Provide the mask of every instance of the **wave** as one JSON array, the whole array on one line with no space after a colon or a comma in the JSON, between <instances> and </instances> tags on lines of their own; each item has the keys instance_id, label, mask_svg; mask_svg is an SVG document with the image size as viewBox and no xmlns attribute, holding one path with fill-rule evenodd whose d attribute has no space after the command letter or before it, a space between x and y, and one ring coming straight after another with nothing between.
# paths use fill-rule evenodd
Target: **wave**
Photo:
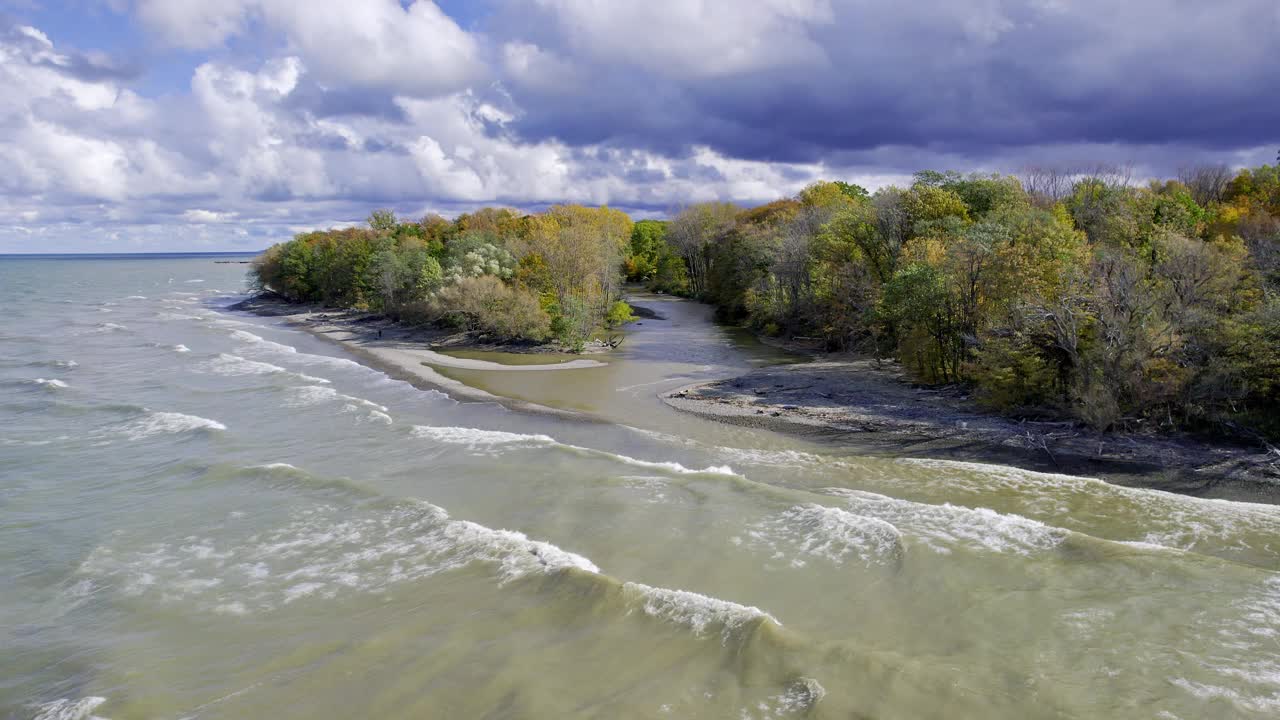
<instances>
[{"instance_id":1,"label":"wave","mask_svg":"<svg viewBox=\"0 0 1280 720\"><path fill-rule=\"evenodd\" d=\"M387 423L391 422L387 407L368 400L340 393L330 387L312 385L306 386L289 388L290 399L285 402L286 407L308 407L331 402L344 402L343 411L350 413L364 411L371 415L375 415L385 419Z\"/></svg>"},{"instance_id":2,"label":"wave","mask_svg":"<svg viewBox=\"0 0 1280 720\"><path fill-rule=\"evenodd\" d=\"M136 441L159 435L206 431L225 431L228 427L217 421L188 414L169 412L151 412L147 415L118 427L118 431L131 440Z\"/></svg>"},{"instance_id":3,"label":"wave","mask_svg":"<svg viewBox=\"0 0 1280 720\"><path fill-rule=\"evenodd\" d=\"M184 344L166 344L153 342L146 345L149 347L168 350L179 353L187 353L192 351Z\"/></svg>"},{"instance_id":4,"label":"wave","mask_svg":"<svg viewBox=\"0 0 1280 720\"><path fill-rule=\"evenodd\" d=\"M76 700L61 699L35 706L36 714L32 720L106 720L93 714L93 711L106 702L106 698L90 696Z\"/></svg>"},{"instance_id":5,"label":"wave","mask_svg":"<svg viewBox=\"0 0 1280 720\"><path fill-rule=\"evenodd\" d=\"M451 519L445 510L424 501L404 501L387 511L353 517L349 510L327 504L297 511L285 525L232 542L193 535L168 543L158 543L124 554L105 546L94 549L79 570L92 578L105 578L127 595L152 597L161 601L192 602L205 611L224 612L237 605L247 612L267 612L304 599L330 599L349 592L380 593L397 584L418 580L478 562L493 566L502 584L536 573L542 574L572 569L596 574L600 570L586 558L514 531L492 529L472 522ZM273 468L299 479L321 481L293 468Z\"/></svg>"},{"instance_id":6,"label":"wave","mask_svg":"<svg viewBox=\"0 0 1280 720\"><path fill-rule=\"evenodd\" d=\"M843 509L814 504L796 506L760 522L748 529L746 533L750 544L767 550L776 556L791 557L790 564L796 568L807 564L806 558L821 558L839 566L854 555L866 565L900 563L905 552L901 531L894 525L880 518L857 515Z\"/></svg>"},{"instance_id":7,"label":"wave","mask_svg":"<svg viewBox=\"0 0 1280 720\"><path fill-rule=\"evenodd\" d=\"M307 382L326 384L330 383L328 379L292 372L285 368L268 363L250 360L236 355L221 353L216 357L197 366L200 371L225 376L245 376L275 374L283 374L292 376Z\"/></svg>"},{"instance_id":8,"label":"wave","mask_svg":"<svg viewBox=\"0 0 1280 720\"><path fill-rule=\"evenodd\" d=\"M635 603L647 615L688 627L698 635L703 635L710 629L719 630L724 643L748 625L770 623L777 627L782 627L781 623L769 613L754 606L747 606L693 592L653 587L638 583L628 582L623 584L624 593L635 597Z\"/></svg>"},{"instance_id":9,"label":"wave","mask_svg":"<svg viewBox=\"0 0 1280 720\"><path fill-rule=\"evenodd\" d=\"M120 324L108 322L96 324L94 331L92 332L110 332L125 331L129 329L127 326Z\"/></svg>"},{"instance_id":10,"label":"wave","mask_svg":"<svg viewBox=\"0 0 1280 720\"><path fill-rule=\"evenodd\" d=\"M131 295L122 299L129 300L145 300L149 299L145 296L135 295Z\"/></svg>"},{"instance_id":11,"label":"wave","mask_svg":"<svg viewBox=\"0 0 1280 720\"><path fill-rule=\"evenodd\" d=\"M451 518L446 510L423 500L400 500L379 511L377 502L363 505L368 511L355 515L350 506L325 504L295 511L284 525L237 539L190 536L120 552L106 545L94 549L78 569L93 582L105 581L125 595L146 597L162 603L190 604L206 612L226 614L265 613L300 602L320 602L351 593L382 593L399 584L417 581L464 567L488 566L500 587L530 577L554 578L554 582L584 586L573 595L591 596L625 614L638 613L691 630L696 636L719 634L722 643L743 642L762 627L781 628L782 624L766 610L694 592L619 581L605 574L589 558L518 532ZM329 483L281 462L245 469L280 474L323 487Z\"/></svg>"},{"instance_id":12,"label":"wave","mask_svg":"<svg viewBox=\"0 0 1280 720\"><path fill-rule=\"evenodd\" d=\"M1106 529L1096 530L1089 522L1090 517L1126 517L1132 520L1126 527L1145 529L1140 536L1114 538L1188 551L1222 555L1245 562L1273 567L1278 551L1257 539L1280 535L1280 516L1273 505L1188 496L1154 489L1121 486L1094 478L1029 471L1011 467L968 462L912 459L899 462L947 473L945 480L948 489L982 496L996 491L1005 497L1017 499L1028 512L1091 534L1106 534ZM931 484L938 481L937 476L927 479Z\"/></svg>"},{"instance_id":13,"label":"wave","mask_svg":"<svg viewBox=\"0 0 1280 720\"><path fill-rule=\"evenodd\" d=\"M701 469L693 469L673 461L650 461L602 450L563 443L550 436L539 434L523 434L463 427L437 426L419 426L413 426L411 432L416 437L448 444L464 446L473 451L492 453L504 447L517 448L547 447L585 457L601 458L637 467L660 470L679 475L712 474L742 477L728 466L712 466Z\"/></svg>"},{"instance_id":14,"label":"wave","mask_svg":"<svg viewBox=\"0 0 1280 720\"><path fill-rule=\"evenodd\" d=\"M465 446L473 450L506 446L529 447L548 447L558 444L554 438L546 435L529 435L464 427L432 426L415 425L410 431L414 437L432 440L447 444Z\"/></svg>"},{"instance_id":15,"label":"wave","mask_svg":"<svg viewBox=\"0 0 1280 720\"><path fill-rule=\"evenodd\" d=\"M782 693L770 697L758 703L752 708L743 709L739 717L743 720L770 720L783 717L801 717L812 711L825 696L827 690L814 678L801 677L788 684Z\"/></svg>"},{"instance_id":16,"label":"wave","mask_svg":"<svg viewBox=\"0 0 1280 720\"><path fill-rule=\"evenodd\" d=\"M63 369L73 369L79 366L79 363L74 360L38 360L25 363L29 367L51 367Z\"/></svg>"},{"instance_id":17,"label":"wave","mask_svg":"<svg viewBox=\"0 0 1280 720\"><path fill-rule=\"evenodd\" d=\"M1002 514L986 508L972 508L950 504L934 505L898 499L870 492L840 488L826 488L825 493L845 499L849 509L859 515L880 519L894 526L908 537L922 541L925 546L941 554L948 554L958 547L1000 553L1010 552L1025 555L1054 548L1067 538L1068 531L1017 515Z\"/></svg>"},{"instance_id":18,"label":"wave","mask_svg":"<svg viewBox=\"0 0 1280 720\"><path fill-rule=\"evenodd\" d=\"M36 378L30 382L51 389L65 389L70 386L64 381L57 379Z\"/></svg>"}]
</instances>

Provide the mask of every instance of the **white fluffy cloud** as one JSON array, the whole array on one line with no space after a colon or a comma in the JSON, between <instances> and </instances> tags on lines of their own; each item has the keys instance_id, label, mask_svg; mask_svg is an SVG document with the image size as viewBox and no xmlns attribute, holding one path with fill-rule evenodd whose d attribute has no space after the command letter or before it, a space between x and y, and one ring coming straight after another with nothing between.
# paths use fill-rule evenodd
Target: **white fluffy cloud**
<instances>
[{"instance_id":1,"label":"white fluffy cloud","mask_svg":"<svg viewBox=\"0 0 1280 720\"><path fill-rule=\"evenodd\" d=\"M110 58L69 48L45 28L0 24L0 251L133 248L262 247L301 229L361 221L375 207L392 207L402 214L463 211L494 202L530 208L558 202L605 203L652 216L690 202L715 199L755 203L794 193L817 178L846 179L872 188L908 180L910 170L925 168L1012 171L1028 162L1134 161L1138 173L1204 160L1248 165L1272 160L1280 90L1272 67L1280 34L1268 0L1182 7L1175 19L1154 0L1115 5L1104 0L965 0L889 4L844 0L495 0L464 27L430 0L104 0L129 12L151 36L138 57L191 62L190 76L158 92L155 72L138 82Z\"/></svg>"},{"instance_id":2,"label":"white fluffy cloud","mask_svg":"<svg viewBox=\"0 0 1280 720\"><path fill-rule=\"evenodd\" d=\"M137 14L167 42L178 46L197 49L209 48L243 32L256 20L286 36L291 50L301 56L313 73L327 81L425 96L460 90L483 73L475 40L429 0L416 0L404 8L397 0L207 0L196 2L174 2L170 0L139 0Z\"/></svg>"}]
</instances>

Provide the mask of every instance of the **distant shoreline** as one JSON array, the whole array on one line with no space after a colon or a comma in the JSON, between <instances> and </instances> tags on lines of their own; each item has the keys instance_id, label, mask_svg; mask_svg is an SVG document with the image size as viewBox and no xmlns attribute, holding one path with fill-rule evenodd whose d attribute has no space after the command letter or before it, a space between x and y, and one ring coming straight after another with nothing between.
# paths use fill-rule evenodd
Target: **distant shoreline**
<instances>
[{"instance_id":1,"label":"distant shoreline","mask_svg":"<svg viewBox=\"0 0 1280 720\"><path fill-rule=\"evenodd\" d=\"M766 429L801 436L875 455L959 460L1010 465L1041 472L1094 476L1118 484L1202 497L1280 505L1280 455L1262 448L1211 442L1181 434L1131 434L1095 432L1071 422L1024 421L983 411L962 389L913 386L895 363L863 359L820 357L808 363L764 367L735 378L686 386L663 394L662 399L673 408L726 423Z\"/></svg>"},{"instance_id":2,"label":"distant shoreline","mask_svg":"<svg viewBox=\"0 0 1280 720\"><path fill-rule=\"evenodd\" d=\"M149 259L210 258L255 257L264 251L222 251L200 252L148 252L126 253L0 253L0 259L92 259L96 260L113 259Z\"/></svg>"}]
</instances>

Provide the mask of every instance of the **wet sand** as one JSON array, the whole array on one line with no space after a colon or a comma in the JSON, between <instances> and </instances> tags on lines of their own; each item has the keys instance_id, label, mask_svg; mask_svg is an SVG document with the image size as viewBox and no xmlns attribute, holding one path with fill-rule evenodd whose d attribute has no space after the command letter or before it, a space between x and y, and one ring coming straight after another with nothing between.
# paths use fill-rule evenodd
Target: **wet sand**
<instances>
[{"instance_id":1,"label":"wet sand","mask_svg":"<svg viewBox=\"0 0 1280 720\"><path fill-rule=\"evenodd\" d=\"M432 345L522 352L541 351L537 346L502 346L490 344L468 344L465 334L427 327L407 326L378 315L360 311L336 309L293 303L266 296L257 296L233 305L227 309L281 319L292 326L342 346L370 366L422 389L441 391L458 401L495 403L516 411L537 413L579 420L596 420L588 414L496 395L445 376L430 365L460 369L518 371L541 370L570 370L603 365L599 361L583 358L569 362L528 365L506 365L480 360L453 357L431 349Z\"/></svg>"}]
</instances>

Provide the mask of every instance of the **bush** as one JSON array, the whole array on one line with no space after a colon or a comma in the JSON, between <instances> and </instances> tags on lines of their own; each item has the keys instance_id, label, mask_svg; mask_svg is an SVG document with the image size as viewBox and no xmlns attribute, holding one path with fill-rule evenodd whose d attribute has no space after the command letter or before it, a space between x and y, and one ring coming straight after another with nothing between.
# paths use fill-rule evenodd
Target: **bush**
<instances>
[{"instance_id":1,"label":"bush","mask_svg":"<svg viewBox=\"0 0 1280 720\"><path fill-rule=\"evenodd\" d=\"M622 301L615 301L610 306L606 314L604 322L607 328L613 329L636 320L637 316L633 313L632 308L626 303Z\"/></svg>"},{"instance_id":2,"label":"bush","mask_svg":"<svg viewBox=\"0 0 1280 720\"><path fill-rule=\"evenodd\" d=\"M462 279L444 287L433 296L432 303L438 317L465 329L478 330L502 340L523 340L544 341L550 333L550 318L540 305L537 297L529 291L508 286L492 275L483 275L478 277Z\"/></svg>"}]
</instances>

